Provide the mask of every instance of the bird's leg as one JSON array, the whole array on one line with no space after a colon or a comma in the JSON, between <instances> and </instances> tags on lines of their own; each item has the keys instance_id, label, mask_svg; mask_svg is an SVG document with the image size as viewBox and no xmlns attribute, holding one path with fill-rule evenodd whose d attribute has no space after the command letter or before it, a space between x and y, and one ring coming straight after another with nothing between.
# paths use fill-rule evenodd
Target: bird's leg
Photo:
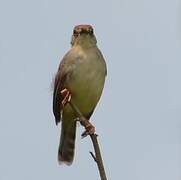
<instances>
[{"instance_id":1,"label":"bird's leg","mask_svg":"<svg viewBox=\"0 0 181 180\"><path fill-rule=\"evenodd\" d=\"M61 103L62 103L63 108L66 104L70 102L71 98L71 94L66 88L62 90L61 93L63 98L64 98Z\"/></svg>"},{"instance_id":2,"label":"bird's leg","mask_svg":"<svg viewBox=\"0 0 181 180\"><path fill-rule=\"evenodd\" d=\"M81 136L82 136L82 138L86 137L87 135L91 135L95 133L95 127L91 124L89 120L83 117L84 118L79 117L74 120L76 121L80 121L81 125L83 125L85 127L85 131L83 132ZM61 103L62 103L63 108L67 103L70 103L71 99L71 93L67 90L69 89L64 88L61 92L63 98L64 98Z\"/></svg>"},{"instance_id":3,"label":"bird's leg","mask_svg":"<svg viewBox=\"0 0 181 180\"><path fill-rule=\"evenodd\" d=\"M84 123L84 126L86 130L83 132L81 136L82 136L82 138L86 137L87 135L91 135L95 133L95 127L89 121L89 120L86 121L86 123ZM81 122L81 121L80 121ZM82 123L81 124L82 124Z\"/></svg>"}]
</instances>

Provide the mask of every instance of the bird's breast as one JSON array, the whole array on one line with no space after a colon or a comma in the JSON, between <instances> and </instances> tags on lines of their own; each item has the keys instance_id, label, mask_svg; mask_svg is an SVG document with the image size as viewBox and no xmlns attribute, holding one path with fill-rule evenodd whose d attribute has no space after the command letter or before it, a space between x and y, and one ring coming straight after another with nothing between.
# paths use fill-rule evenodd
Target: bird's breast
<instances>
[{"instance_id":1,"label":"bird's breast","mask_svg":"<svg viewBox=\"0 0 181 180\"><path fill-rule=\"evenodd\" d=\"M96 105L99 100L100 97L103 89L105 78L105 67L104 60L96 56L97 57L88 56L84 56L84 58L83 59L79 58L77 63L72 73L68 83L67 84L69 89L72 94L72 100L79 108L82 112L83 113L87 113L93 109Z\"/></svg>"}]
</instances>

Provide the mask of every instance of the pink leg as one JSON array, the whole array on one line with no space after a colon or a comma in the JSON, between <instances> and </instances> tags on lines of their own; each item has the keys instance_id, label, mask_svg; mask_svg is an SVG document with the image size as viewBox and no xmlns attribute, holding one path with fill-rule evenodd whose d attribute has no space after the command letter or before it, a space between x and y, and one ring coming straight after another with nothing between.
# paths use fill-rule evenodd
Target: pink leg
<instances>
[{"instance_id":1,"label":"pink leg","mask_svg":"<svg viewBox=\"0 0 181 180\"><path fill-rule=\"evenodd\" d=\"M67 103L69 103L71 99L71 94L66 88L62 90L61 93L64 98L61 103L62 103L63 108Z\"/></svg>"},{"instance_id":2,"label":"pink leg","mask_svg":"<svg viewBox=\"0 0 181 180\"><path fill-rule=\"evenodd\" d=\"M95 132L95 128L88 120L87 123L85 127L86 130L83 132L81 136L82 136L82 138L86 137L88 135L94 134Z\"/></svg>"}]
</instances>

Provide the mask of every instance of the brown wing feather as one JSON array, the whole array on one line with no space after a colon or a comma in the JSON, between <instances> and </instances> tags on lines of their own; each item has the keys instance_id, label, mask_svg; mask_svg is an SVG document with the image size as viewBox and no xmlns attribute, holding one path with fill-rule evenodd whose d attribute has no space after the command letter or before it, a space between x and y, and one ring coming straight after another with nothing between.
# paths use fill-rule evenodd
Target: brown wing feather
<instances>
[{"instance_id":1,"label":"brown wing feather","mask_svg":"<svg viewBox=\"0 0 181 180\"><path fill-rule=\"evenodd\" d=\"M65 88L69 88L64 86L68 84L66 83L73 78L72 74L76 68L76 65L75 65L78 61L78 60L83 58L82 55L77 54L77 51L74 51L72 48L71 50L67 52L67 53L62 60L59 66L58 71L56 75L54 84L53 101L53 111L55 118L56 124L57 124L61 121L61 117L62 109L63 108L61 103L63 99L61 93L61 91Z\"/></svg>"},{"instance_id":2,"label":"brown wing feather","mask_svg":"<svg viewBox=\"0 0 181 180\"><path fill-rule=\"evenodd\" d=\"M57 124L61 121L61 114L62 108L63 108L61 103L63 99L62 94L61 96L61 92L64 88L64 83L66 79L66 74L63 69L63 63L61 63L59 67L58 71L56 75L54 84L53 101L53 113L54 113L56 125Z\"/></svg>"}]
</instances>

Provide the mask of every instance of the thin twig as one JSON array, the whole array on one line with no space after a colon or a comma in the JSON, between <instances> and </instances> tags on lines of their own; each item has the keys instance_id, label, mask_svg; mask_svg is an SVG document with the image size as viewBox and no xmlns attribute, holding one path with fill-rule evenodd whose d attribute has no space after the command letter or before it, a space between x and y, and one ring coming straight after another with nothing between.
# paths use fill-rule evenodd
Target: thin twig
<instances>
[{"instance_id":1,"label":"thin twig","mask_svg":"<svg viewBox=\"0 0 181 180\"><path fill-rule=\"evenodd\" d=\"M104 168L103 161L101 156L101 152L99 146L98 139L97 141L97 136L94 132L94 134L90 134L90 135L93 145L95 153L95 156L92 154L91 153L92 157L96 158L94 160L96 161L98 168L101 180L107 180L106 175ZM88 124L89 126L89 121L85 118L75 104L70 101L69 103L72 108L80 119L81 124L85 127L87 127Z\"/></svg>"}]
</instances>

